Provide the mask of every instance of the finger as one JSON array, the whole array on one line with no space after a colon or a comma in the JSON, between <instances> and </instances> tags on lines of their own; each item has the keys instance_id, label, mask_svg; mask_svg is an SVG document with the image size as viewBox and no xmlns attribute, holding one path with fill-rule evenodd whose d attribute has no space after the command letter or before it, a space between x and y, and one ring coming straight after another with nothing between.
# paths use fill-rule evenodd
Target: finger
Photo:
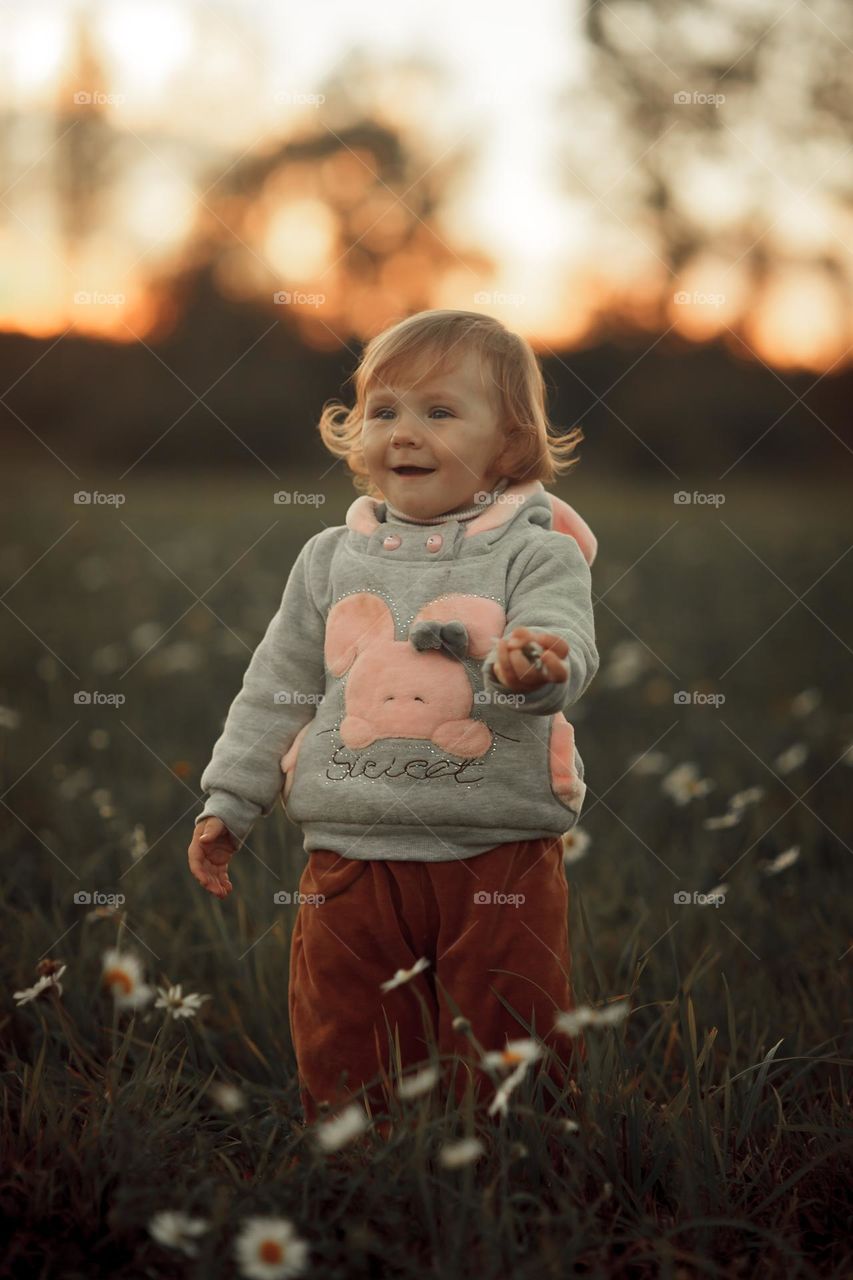
<instances>
[{"instance_id":1,"label":"finger","mask_svg":"<svg viewBox=\"0 0 853 1280\"><path fill-rule=\"evenodd\" d=\"M512 650L510 660L517 678L527 684L532 685L539 683L540 674L535 664L520 650Z\"/></svg>"},{"instance_id":2,"label":"finger","mask_svg":"<svg viewBox=\"0 0 853 1280\"><path fill-rule=\"evenodd\" d=\"M547 650L543 652L542 660L550 679L559 682L564 682L568 677L568 672L566 667L554 653Z\"/></svg>"},{"instance_id":3,"label":"finger","mask_svg":"<svg viewBox=\"0 0 853 1280\"><path fill-rule=\"evenodd\" d=\"M544 650L556 653L561 657L567 656L569 652L569 646L564 638L552 633L542 632L535 637L537 641Z\"/></svg>"},{"instance_id":4,"label":"finger","mask_svg":"<svg viewBox=\"0 0 853 1280\"><path fill-rule=\"evenodd\" d=\"M505 639L499 639L497 647L497 656L493 664L495 674L498 680L505 685L509 685L511 681L509 674L511 666L509 659L509 650Z\"/></svg>"}]
</instances>

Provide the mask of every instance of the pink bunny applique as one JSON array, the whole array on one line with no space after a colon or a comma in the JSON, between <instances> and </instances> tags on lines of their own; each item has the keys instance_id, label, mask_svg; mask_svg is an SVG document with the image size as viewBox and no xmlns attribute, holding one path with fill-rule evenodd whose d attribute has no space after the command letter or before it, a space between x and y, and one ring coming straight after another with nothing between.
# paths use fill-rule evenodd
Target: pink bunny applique
<instances>
[{"instance_id":1,"label":"pink bunny applique","mask_svg":"<svg viewBox=\"0 0 853 1280\"><path fill-rule=\"evenodd\" d=\"M331 609L326 624L325 659L328 669L338 677L349 671L345 692L346 713L339 730L347 748L362 748L381 738L426 739L452 754L470 758L485 755L492 743L492 732L485 723L472 719L473 693L470 677L459 657L485 658L494 634L503 634L507 615L496 601L471 595L451 594L435 599L418 611L406 640L396 641L393 615L384 599L368 591L346 596Z\"/></svg>"}]
</instances>

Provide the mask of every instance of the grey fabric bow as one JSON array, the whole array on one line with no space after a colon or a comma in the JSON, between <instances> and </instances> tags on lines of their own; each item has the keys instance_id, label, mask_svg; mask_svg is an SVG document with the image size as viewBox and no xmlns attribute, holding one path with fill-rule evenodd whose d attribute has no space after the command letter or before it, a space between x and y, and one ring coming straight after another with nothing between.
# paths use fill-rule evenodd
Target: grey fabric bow
<instances>
[{"instance_id":1,"label":"grey fabric bow","mask_svg":"<svg viewBox=\"0 0 853 1280\"><path fill-rule=\"evenodd\" d=\"M463 659L468 656L469 639L466 627L461 621L452 621L441 623L431 620L421 620L413 625L409 634L409 639L416 650L421 651L436 649L458 659Z\"/></svg>"}]
</instances>

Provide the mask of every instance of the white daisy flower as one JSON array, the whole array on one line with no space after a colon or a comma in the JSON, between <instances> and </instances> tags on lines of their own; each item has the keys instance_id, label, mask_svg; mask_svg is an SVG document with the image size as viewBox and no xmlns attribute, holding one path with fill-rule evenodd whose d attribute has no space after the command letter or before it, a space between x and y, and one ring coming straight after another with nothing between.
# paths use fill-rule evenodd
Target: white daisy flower
<instances>
[{"instance_id":1,"label":"white daisy flower","mask_svg":"<svg viewBox=\"0 0 853 1280\"><path fill-rule=\"evenodd\" d=\"M802 691L792 699L791 706L792 713L800 717L804 717L811 713L822 702L822 693L817 687L811 687Z\"/></svg>"},{"instance_id":2,"label":"white daisy flower","mask_svg":"<svg viewBox=\"0 0 853 1280\"><path fill-rule=\"evenodd\" d=\"M560 1121L560 1126L566 1133L574 1133L579 1132L580 1127L578 1123L571 1119L565 1119Z\"/></svg>"},{"instance_id":3,"label":"white daisy flower","mask_svg":"<svg viewBox=\"0 0 853 1280\"><path fill-rule=\"evenodd\" d=\"M317 1123L314 1127L314 1138L319 1147L326 1152L335 1151L368 1129L369 1120L362 1106L356 1103L352 1103L331 1119Z\"/></svg>"},{"instance_id":4,"label":"white daisy flower","mask_svg":"<svg viewBox=\"0 0 853 1280\"><path fill-rule=\"evenodd\" d=\"M182 1251L186 1256L193 1257L198 1256L198 1248L194 1239L209 1229L209 1223L200 1218L194 1218L180 1211L163 1210L153 1215L148 1223L148 1230L153 1239L164 1246Z\"/></svg>"},{"instance_id":5,"label":"white daisy flower","mask_svg":"<svg viewBox=\"0 0 853 1280\"><path fill-rule=\"evenodd\" d=\"M445 1144L440 1150L438 1158L444 1168L458 1168L473 1162L482 1156L485 1150L482 1142L476 1138L467 1138L453 1143Z\"/></svg>"},{"instance_id":6,"label":"white daisy flower","mask_svg":"<svg viewBox=\"0 0 853 1280\"><path fill-rule=\"evenodd\" d=\"M136 824L133 828L128 841L130 854L134 861L136 861L148 852L148 846L145 835L144 826L140 824Z\"/></svg>"},{"instance_id":7,"label":"white daisy flower","mask_svg":"<svg viewBox=\"0 0 853 1280\"><path fill-rule=\"evenodd\" d=\"M59 979L68 966L64 964L54 972L42 974L32 987L14 992L13 996L19 1007L39 997L42 993L50 988L56 988L57 995L62 995L62 986Z\"/></svg>"},{"instance_id":8,"label":"white daisy flower","mask_svg":"<svg viewBox=\"0 0 853 1280\"><path fill-rule=\"evenodd\" d=\"M591 838L585 830L576 824L572 829L562 834L563 858L565 863L569 864L579 861L586 853L591 843Z\"/></svg>"},{"instance_id":9,"label":"white daisy flower","mask_svg":"<svg viewBox=\"0 0 853 1280\"><path fill-rule=\"evenodd\" d=\"M427 958L421 957L409 970L398 969L392 978L386 981L381 984L381 991L386 992L411 980L414 976L428 967L430 962Z\"/></svg>"},{"instance_id":10,"label":"white daisy flower","mask_svg":"<svg viewBox=\"0 0 853 1280\"><path fill-rule=\"evenodd\" d=\"M122 1009L130 1009L139 1008L150 1000L154 993L153 989L144 983L142 965L135 953L128 951L122 952L114 947L104 952L102 981L110 990L118 1007Z\"/></svg>"},{"instance_id":11,"label":"white daisy flower","mask_svg":"<svg viewBox=\"0 0 853 1280\"><path fill-rule=\"evenodd\" d=\"M799 767L807 758L808 750L804 742L795 742L776 757L774 762L780 773L787 774Z\"/></svg>"},{"instance_id":12,"label":"white daisy flower","mask_svg":"<svg viewBox=\"0 0 853 1280\"><path fill-rule=\"evenodd\" d=\"M543 1055L544 1049L541 1043L531 1038L508 1040L503 1050L487 1052L482 1059L484 1065L488 1067L513 1067L519 1064L528 1065Z\"/></svg>"},{"instance_id":13,"label":"white daisy flower","mask_svg":"<svg viewBox=\"0 0 853 1280\"><path fill-rule=\"evenodd\" d=\"M762 798L765 793L765 788L761 786L755 785L736 793L729 798L728 805L730 810L734 810L739 812Z\"/></svg>"},{"instance_id":14,"label":"white daisy flower","mask_svg":"<svg viewBox=\"0 0 853 1280\"><path fill-rule=\"evenodd\" d=\"M763 869L765 875L777 874L792 865L798 860L800 852L800 845L795 845L775 857L764 864Z\"/></svg>"},{"instance_id":15,"label":"white daisy flower","mask_svg":"<svg viewBox=\"0 0 853 1280\"><path fill-rule=\"evenodd\" d=\"M641 776L662 773L668 765L669 757L661 751L651 750L632 756L628 766L629 770Z\"/></svg>"},{"instance_id":16,"label":"white daisy flower","mask_svg":"<svg viewBox=\"0 0 853 1280\"><path fill-rule=\"evenodd\" d=\"M608 664L601 674L601 679L606 686L613 688L623 688L634 682L650 664L648 654L644 647L636 640L626 639L615 644L610 651Z\"/></svg>"},{"instance_id":17,"label":"white daisy flower","mask_svg":"<svg viewBox=\"0 0 853 1280\"><path fill-rule=\"evenodd\" d=\"M216 1105L223 1111L227 1113L233 1113L243 1108L246 1104L246 1097L240 1088L228 1082L217 1081L212 1083L208 1091Z\"/></svg>"},{"instance_id":18,"label":"white daisy flower","mask_svg":"<svg viewBox=\"0 0 853 1280\"><path fill-rule=\"evenodd\" d=\"M571 1036L576 1034L584 1026L596 1026L615 1025L624 1020L630 1009L630 1001L622 1000L597 1008L582 1006L570 1011L562 1011L556 1016L554 1024L555 1028Z\"/></svg>"},{"instance_id":19,"label":"white daisy flower","mask_svg":"<svg viewBox=\"0 0 853 1280\"><path fill-rule=\"evenodd\" d=\"M91 798L93 803L97 809L99 814L103 818L110 818L115 816L116 810L112 801L112 794L109 788L99 787L92 792Z\"/></svg>"},{"instance_id":20,"label":"white daisy flower","mask_svg":"<svg viewBox=\"0 0 853 1280\"><path fill-rule=\"evenodd\" d=\"M695 798L703 796L709 792L716 784L710 779L699 779L697 766L692 762L686 762L677 766L664 777L661 783L661 789L673 799L680 806L685 805Z\"/></svg>"},{"instance_id":21,"label":"white daisy flower","mask_svg":"<svg viewBox=\"0 0 853 1280\"><path fill-rule=\"evenodd\" d=\"M0 706L0 727L13 730L19 727L21 720L20 712L14 709L4 706Z\"/></svg>"},{"instance_id":22,"label":"white daisy flower","mask_svg":"<svg viewBox=\"0 0 853 1280\"><path fill-rule=\"evenodd\" d=\"M741 821L741 814L739 810L730 810L720 815L709 817L703 820L703 826L708 830L730 828Z\"/></svg>"},{"instance_id":23,"label":"white daisy flower","mask_svg":"<svg viewBox=\"0 0 853 1280\"><path fill-rule=\"evenodd\" d=\"M169 1016L176 1018L181 1017L189 1018L195 1016L204 1001L211 999L210 995L189 994L182 996L182 983L165 988L157 987L158 997L154 1003L154 1007L167 1009Z\"/></svg>"},{"instance_id":24,"label":"white daisy flower","mask_svg":"<svg viewBox=\"0 0 853 1280\"><path fill-rule=\"evenodd\" d=\"M246 1219L235 1242L234 1250L241 1275L251 1280L281 1280L302 1274L306 1268L309 1256L309 1244L297 1235L293 1223L286 1219L260 1216Z\"/></svg>"},{"instance_id":25,"label":"white daisy flower","mask_svg":"<svg viewBox=\"0 0 853 1280\"><path fill-rule=\"evenodd\" d=\"M431 1065L420 1070L414 1074L401 1080L398 1086L397 1093L400 1098L408 1099L420 1096L430 1090L438 1082L439 1072L437 1067Z\"/></svg>"}]
</instances>

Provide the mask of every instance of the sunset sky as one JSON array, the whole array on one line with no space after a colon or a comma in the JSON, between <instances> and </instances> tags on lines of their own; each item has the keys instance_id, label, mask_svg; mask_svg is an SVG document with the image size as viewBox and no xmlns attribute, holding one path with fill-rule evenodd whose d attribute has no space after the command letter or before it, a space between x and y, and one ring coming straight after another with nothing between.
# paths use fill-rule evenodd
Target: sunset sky
<instances>
[{"instance_id":1,"label":"sunset sky","mask_svg":"<svg viewBox=\"0 0 853 1280\"><path fill-rule=\"evenodd\" d=\"M759 113L734 79L717 86L684 73L685 52L712 49L725 67L735 66L757 43L735 23L751 6L718 4L718 16L683 11L661 32L651 10L635 3L603 6L615 45L657 67L663 87L692 94L724 91L723 128L713 147L697 151L688 113L708 108L679 105L656 139L639 140L597 92L596 52L584 35L582 6L547 0L524 6L483 0L393 6L326 0L309 9L256 0L199 4L172 0L110 0L106 3L41 2L4 6L4 38L0 44L0 99L5 118L0 243L0 328L50 336L70 327L124 341L152 331L149 281L183 261L212 175L307 128L341 128L342 102L312 102L330 75L358 51L377 71L358 84L358 107L403 130L435 165L461 147L471 147L471 161L442 215L442 240L452 250L483 251L497 259L496 273L481 277L460 260L437 275L431 305L485 310L551 348L590 342L613 304L642 316L651 298L666 297L668 322L697 341L733 331L765 362L822 371L853 360L853 213L849 199L852 140L829 130L788 150L784 145L786 111L796 118L798 95L809 96L798 68L812 43L853 69L853 50L804 6L752 5L767 80ZM328 296L330 333L341 322L334 310L341 250L328 211L316 196L290 192L235 258L235 271L270 276L252 286L265 306L273 289L299 288ZM103 110L131 157L97 211L97 229L69 249L56 196L55 164L62 132L74 128L73 91L111 95ZM659 146L673 175L679 215L702 230L706 246L677 276L669 276L660 229L640 197L643 153ZM75 84L75 39L85 29L105 82ZM758 289L747 276L748 252L759 241L770 262Z\"/></svg>"}]
</instances>

